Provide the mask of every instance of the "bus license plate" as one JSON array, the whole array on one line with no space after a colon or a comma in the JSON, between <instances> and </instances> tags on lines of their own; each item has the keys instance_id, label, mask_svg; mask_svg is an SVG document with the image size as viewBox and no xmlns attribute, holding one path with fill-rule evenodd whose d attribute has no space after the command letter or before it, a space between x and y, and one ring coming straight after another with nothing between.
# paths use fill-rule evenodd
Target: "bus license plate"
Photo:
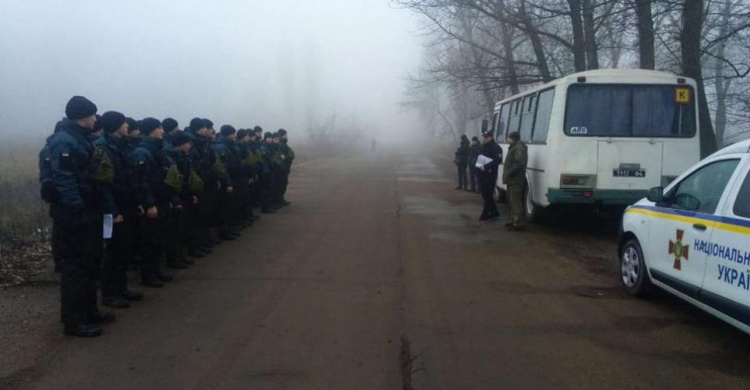
<instances>
[{"instance_id":1,"label":"bus license plate","mask_svg":"<svg viewBox=\"0 0 750 390\"><path fill-rule=\"evenodd\" d=\"M616 177L626 177L641 178L645 178L646 176L646 171L643 169L624 170L622 169L614 169L613 172L613 176Z\"/></svg>"}]
</instances>

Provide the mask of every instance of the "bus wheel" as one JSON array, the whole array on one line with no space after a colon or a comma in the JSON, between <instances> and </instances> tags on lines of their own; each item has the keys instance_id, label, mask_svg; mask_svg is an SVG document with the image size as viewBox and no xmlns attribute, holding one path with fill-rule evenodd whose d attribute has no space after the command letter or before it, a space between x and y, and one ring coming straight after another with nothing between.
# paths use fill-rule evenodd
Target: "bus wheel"
<instances>
[{"instance_id":1,"label":"bus wheel","mask_svg":"<svg viewBox=\"0 0 750 390\"><path fill-rule=\"evenodd\" d=\"M528 184L524 187L523 198L524 209L526 216L526 220L533 223L535 222L539 222L542 217L543 209L541 207L534 205L533 200L532 193Z\"/></svg>"}]
</instances>

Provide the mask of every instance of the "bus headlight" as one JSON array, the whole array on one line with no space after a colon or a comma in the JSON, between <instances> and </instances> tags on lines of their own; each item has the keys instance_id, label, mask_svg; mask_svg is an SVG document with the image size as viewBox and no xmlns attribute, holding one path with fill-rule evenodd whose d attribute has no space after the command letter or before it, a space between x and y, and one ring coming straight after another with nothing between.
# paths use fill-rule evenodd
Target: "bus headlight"
<instances>
[{"instance_id":1,"label":"bus headlight","mask_svg":"<svg viewBox=\"0 0 750 390\"><path fill-rule=\"evenodd\" d=\"M574 188L578 189L585 188L596 188L596 175L584 175L566 174L562 174L560 181L560 188Z\"/></svg>"}]
</instances>

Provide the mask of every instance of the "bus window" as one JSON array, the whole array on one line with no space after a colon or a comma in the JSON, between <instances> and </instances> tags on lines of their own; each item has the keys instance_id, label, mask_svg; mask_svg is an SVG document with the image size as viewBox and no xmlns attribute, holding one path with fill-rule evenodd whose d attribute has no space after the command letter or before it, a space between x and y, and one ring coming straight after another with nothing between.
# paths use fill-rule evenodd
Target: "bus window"
<instances>
[{"instance_id":1,"label":"bus window","mask_svg":"<svg viewBox=\"0 0 750 390\"><path fill-rule=\"evenodd\" d=\"M521 113L519 108L521 105L521 99L516 99L512 104L512 113L509 120L509 126L507 130L508 134L512 132L518 132L519 130L520 121L521 117Z\"/></svg>"},{"instance_id":2,"label":"bus window","mask_svg":"<svg viewBox=\"0 0 750 390\"><path fill-rule=\"evenodd\" d=\"M520 132L521 140L525 142L530 142L532 136L532 132L534 124L535 108L535 100L536 94L525 96L523 106L523 113L521 116Z\"/></svg>"},{"instance_id":3,"label":"bus window","mask_svg":"<svg viewBox=\"0 0 750 390\"><path fill-rule=\"evenodd\" d=\"M505 132L507 128L509 118L510 110L510 103L506 103L502 105L500 112L499 121L496 133L496 139L499 141L503 141L505 138Z\"/></svg>"},{"instance_id":4,"label":"bus window","mask_svg":"<svg viewBox=\"0 0 750 390\"><path fill-rule=\"evenodd\" d=\"M577 84L569 87L567 98L565 129L566 134L574 136L637 137L677 137L690 138L696 134L696 120L694 100L687 104L682 104L676 101L676 86L666 85L629 85ZM690 89L691 98L695 98L694 90Z\"/></svg>"},{"instance_id":5,"label":"bus window","mask_svg":"<svg viewBox=\"0 0 750 390\"><path fill-rule=\"evenodd\" d=\"M491 129L493 134L497 134L497 126L499 113L494 113L492 121L492 125Z\"/></svg>"},{"instance_id":6,"label":"bus window","mask_svg":"<svg viewBox=\"0 0 750 390\"><path fill-rule=\"evenodd\" d=\"M538 99L534 130L532 136L532 141L541 143L546 142L549 129L549 125L552 109L552 105L554 100L555 90L553 89L549 89L539 93Z\"/></svg>"}]
</instances>

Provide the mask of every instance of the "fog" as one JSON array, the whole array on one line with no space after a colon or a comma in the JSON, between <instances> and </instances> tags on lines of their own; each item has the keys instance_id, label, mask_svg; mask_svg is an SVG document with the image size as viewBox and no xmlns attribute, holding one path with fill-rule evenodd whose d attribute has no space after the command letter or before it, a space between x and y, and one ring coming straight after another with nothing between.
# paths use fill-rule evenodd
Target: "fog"
<instances>
[{"instance_id":1,"label":"fog","mask_svg":"<svg viewBox=\"0 0 750 390\"><path fill-rule=\"evenodd\" d=\"M339 124L357 123L365 130L386 138L413 128L413 115L401 111L405 74L418 66L421 50L410 13L390 7L388 0L271 0L177 0L0 0L0 135L4 139L27 133L38 137L51 133L54 123L64 116L64 105L72 95L83 95L94 101L102 112L115 109L135 118L174 116L183 128L193 116L209 117L218 125L227 123L243 129L258 124L269 130L282 127L303 134L310 123L336 115Z\"/></svg>"}]
</instances>

